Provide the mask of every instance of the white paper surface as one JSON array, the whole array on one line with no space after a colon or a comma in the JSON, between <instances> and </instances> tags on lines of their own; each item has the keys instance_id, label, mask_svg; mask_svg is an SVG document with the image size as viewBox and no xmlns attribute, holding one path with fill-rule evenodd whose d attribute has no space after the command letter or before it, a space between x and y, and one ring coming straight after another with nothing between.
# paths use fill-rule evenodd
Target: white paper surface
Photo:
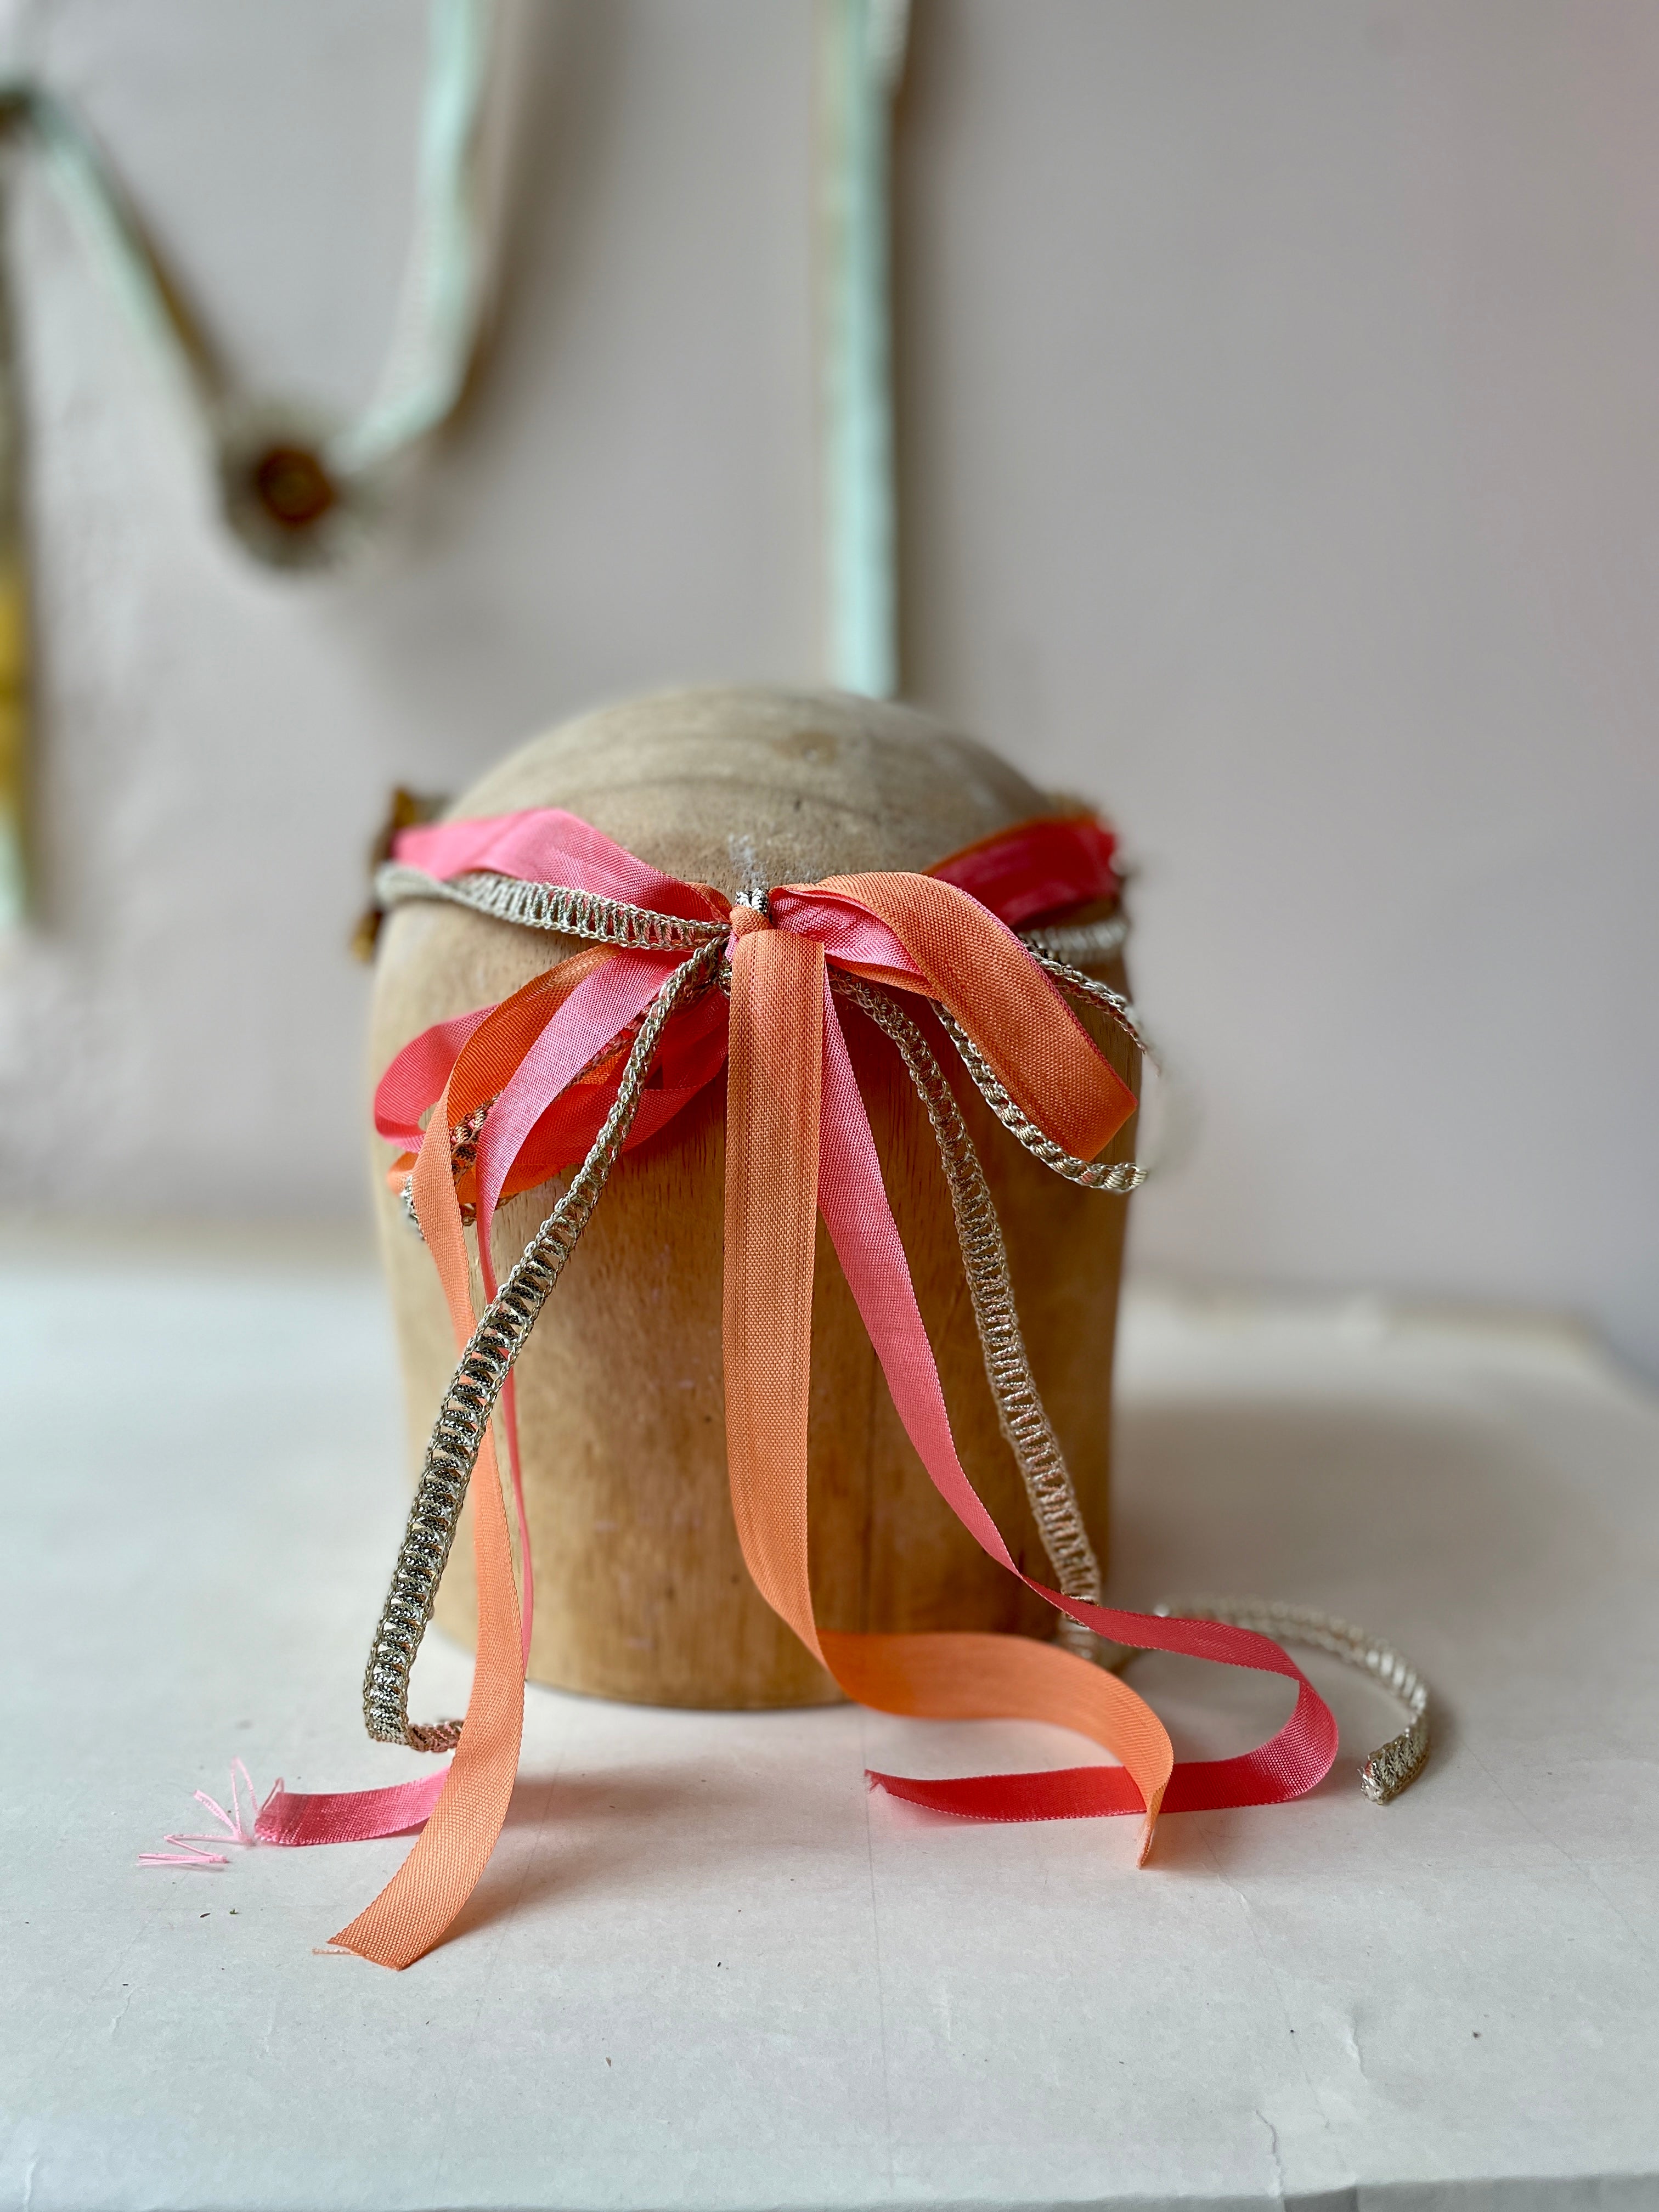
<instances>
[{"instance_id":1,"label":"white paper surface","mask_svg":"<svg viewBox=\"0 0 1659 2212\"><path fill-rule=\"evenodd\" d=\"M1074 1739L1015 1726L917 1726L844 1709L753 1717L653 1712L531 1690L522 1778L504 1841L454 1940L404 1976L313 1950L374 1894L408 1843L240 1854L216 1873L138 1869L167 1830L204 1826L191 1790L225 1796L230 1758L296 1788L363 1787L422 1769L361 1734L360 1672L405 1504L399 1414L379 1285L356 1269L130 1255L94 1263L15 1251L0 1276L8 1718L0 2203L38 2212L678 2207L1632 2206L1659 2203L1659 2018L1656 2014L1659 1412L1565 1335L1399 1319L1364 1307L1298 1312L1141 1298L1127 1329L1114 1595L1132 1604L1185 1591L1275 1595L1326 1607L1395 1639L1430 1677L1443 1717L1428 1773L1389 1808L1360 1796L1357 1761L1401 1724L1392 1703L1350 1674L1309 1662L1343 1720L1344 1758L1316 1796L1296 1807L1165 1820L1153 1865L1136 1872L1127 1821L994 1826L936 1820L866 1790L866 1764L924 1773L1078 1760ZM1188 1753L1237 1749L1278 1725L1283 1686L1154 1659L1135 1668ZM417 1677L419 1711L459 1709L468 1662L434 1636Z\"/></svg>"}]
</instances>

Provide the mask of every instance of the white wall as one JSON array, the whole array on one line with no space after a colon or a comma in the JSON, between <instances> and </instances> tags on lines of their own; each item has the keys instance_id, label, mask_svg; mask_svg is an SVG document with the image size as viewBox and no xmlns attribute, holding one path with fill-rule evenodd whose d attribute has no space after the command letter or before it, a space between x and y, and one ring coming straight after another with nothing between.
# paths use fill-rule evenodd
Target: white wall
<instances>
[{"instance_id":1,"label":"white wall","mask_svg":"<svg viewBox=\"0 0 1659 2212\"><path fill-rule=\"evenodd\" d=\"M909 686L1043 775L1103 796L1139 851L1138 987L1200 1093L1202 1142L1183 1174L1137 1203L1140 1261L1222 1277L1496 1297L1579 1309L1659 1369L1659 1179L1655 1176L1656 523L1659 510L1659 14L1645 1L921 0L899 161L902 411ZM392 780L454 788L518 736L603 694L686 678L811 678L817 665L810 285L807 0L592 0L535 10L508 315L471 419L428 482L406 536L364 576L298 585L254 573L220 537L173 420L47 199L26 185L20 221L44 665L46 925L0 957L3 1196L27 1206L329 1213L357 1203L363 980L338 949L360 894L360 854ZM349 401L371 380L400 254L422 25L412 0L60 0L15 12L7 44L84 100L250 374Z\"/></svg>"}]
</instances>

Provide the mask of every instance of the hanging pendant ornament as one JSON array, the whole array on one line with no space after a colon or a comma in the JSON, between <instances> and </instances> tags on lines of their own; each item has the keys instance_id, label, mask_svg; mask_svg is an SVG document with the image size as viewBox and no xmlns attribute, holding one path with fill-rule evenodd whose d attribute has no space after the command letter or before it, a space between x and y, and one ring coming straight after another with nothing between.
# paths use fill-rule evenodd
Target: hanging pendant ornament
<instances>
[{"instance_id":1,"label":"hanging pendant ornament","mask_svg":"<svg viewBox=\"0 0 1659 2212\"><path fill-rule=\"evenodd\" d=\"M358 418L332 422L313 408L237 391L97 143L71 106L57 93L26 83L0 92L9 112L24 123L96 264L185 407L201 436L227 523L245 550L265 565L295 571L337 566L368 542L408 460L453 413L467 381L488 298L485 106L496 27L493 0L432 0L410 248L393 337L376 391Z\"/></svg>"}]
</instances>

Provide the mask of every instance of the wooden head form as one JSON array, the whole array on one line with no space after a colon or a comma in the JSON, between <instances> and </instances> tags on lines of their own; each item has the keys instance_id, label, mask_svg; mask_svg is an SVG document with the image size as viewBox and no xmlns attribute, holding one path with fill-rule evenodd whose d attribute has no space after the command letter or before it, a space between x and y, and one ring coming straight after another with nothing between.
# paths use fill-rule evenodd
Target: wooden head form
<instances>
[{"instance_id":1,"label":"wooden head form","mask_svg":"<svg viewBox=\"0 0 1659 2212\"><path fill-rule=\"evenodd\" d=\"M520 1446L538 1586L532 1678L584 1692L648 1704L753 1708L828 1701L840 1693L750 1586L728 1504L720 1369L724 1086L717 1080L653 1139L624 1157L516 1369ZM576 813L659 870L739 896L745 889L861 870L921 869L1054 803L989 750L909 710L844 696L763 690L701 690L660 695L583 716L523 746L474 786L452 811L472 817L555 805ZM1054 1617L978 1550L937 1497L900 1426L835 1258L820 1231L815 1289L810 1476L813 1593L822 1623L845 1630L986 1629L1048 1635ZM1065 1183L1019 1149L965 1081L957 1085L1002 1221L1031 1363L1068 1458L1097 1552L1105 1559L1112 1349L1126 1201ZM1023 1565L1041 1574L1047 1565L985 1378L945 1183L925 1116L890 1046L852 1015L847 1033L966 1468ZM574 944L435 902L404 906L389 918L379 951L371 1027L373 1073L425 1026L515 991ZM416 1465L455 1358L431 1262L385 1182L386 1147L376 1144L376 1210L402 1357ZM546 1188L507 1200L496 1216L494 1255L504 1275L553 1203ZM458 1543L437 1601L438 1625L469 1644L474 1633L470 1538ZM1133 1122L1107 1156L1127 1158ZM1125 1073L1121 1043L1095 1030Z\"/></svg>"}]
</instances>

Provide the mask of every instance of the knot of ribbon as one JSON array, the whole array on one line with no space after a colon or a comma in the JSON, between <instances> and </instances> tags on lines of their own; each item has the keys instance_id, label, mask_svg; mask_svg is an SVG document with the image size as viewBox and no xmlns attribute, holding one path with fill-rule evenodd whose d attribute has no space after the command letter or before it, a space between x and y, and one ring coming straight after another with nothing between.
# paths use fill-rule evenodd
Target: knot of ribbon
<instances>
[{"instance_id":1,"label":"knot of ribbon","mask_svg":"<svg viewBox=\"0 0 1659 2212\"><path fill-rule=\"evenodd\" d=\"M1334 1717L1279 1643L1231 1622L1135 1613L1109 1607L1060 1449L1029 1375L985 1179L939 1056L947 1042L1006 1129L1059 1173L1108 1194L1133 1188L1139 1170L1098 1158L1136 1109L1136 1099L1073 1008L1091 1002L1141 1043L1127 1002L1060 957L1088 936L1052 919L1116 896L1111 831L1086 815L1021 823L921 873L870 872L755 892L741 900L661 874L573 815L550 809L404 830L377 884L381 903L438 898L587 943L506 1000L427 1029L395 1057L375 1095L380 1133L406 1148L394 1171L436 1266L461 1357L436 1422L364 1682L370 1734L456 1756L430 1783L320 1797L276 1791L259 1817L262 1838L292 1843L423 1830L402 1868L335 1942L385 1966L404 1967L440 1941L474 1887L502 1827L517 1767L534 1586L520 1470L511 1368L623 1152L651 1138L725 1068L726 1103L723 1334L727 1451L732 1510L744 1562L757 1590L850 1698L887 1712L935 1717L1030 1717L1072 1728L1121 1763L936 1784L872 1774L896 1795L981 1819L1138 1814L1144 1861L1160 1811L1284 1802L1316 1786L1336 1755ZM807 1456L814 1249L821 1215L906 1431L941 1498L981 1547L1061 1614L1056 1642L986 1633L852 1634L816 1622L808 1577ZM838 1000L872 1019L897 1048L939 1139L994 1390L1059 1588L1024 1572L963 1468L847 1043ZM1284 1675L1296 1684L1295 1710L1272 1741L1234 1759L1179 1763L1152 1708L1098 1661L1097 1638ZM408 1678L471 1483L479 1626L474 1679L465 1722L411 1723ZM490 1234L499 1201L574 1168L568 1185L505 1281L496 1283ZM489 1424L499 1401L519 1527L522 1604ZM474 1315L465 1228L471 1218L486 1305Z\"/></svg>"},{"instance_id":2,"label":"knot of ribbon","mask_svg":"<svg viewBox=\"0 0 1659 2212\"><path fill-rule=\"evenodd\" d=\"M743 935L775 927L769 911L744 901L738 901L732 905L728 915L733 946Z\"/></svg>"}]
</instances>

